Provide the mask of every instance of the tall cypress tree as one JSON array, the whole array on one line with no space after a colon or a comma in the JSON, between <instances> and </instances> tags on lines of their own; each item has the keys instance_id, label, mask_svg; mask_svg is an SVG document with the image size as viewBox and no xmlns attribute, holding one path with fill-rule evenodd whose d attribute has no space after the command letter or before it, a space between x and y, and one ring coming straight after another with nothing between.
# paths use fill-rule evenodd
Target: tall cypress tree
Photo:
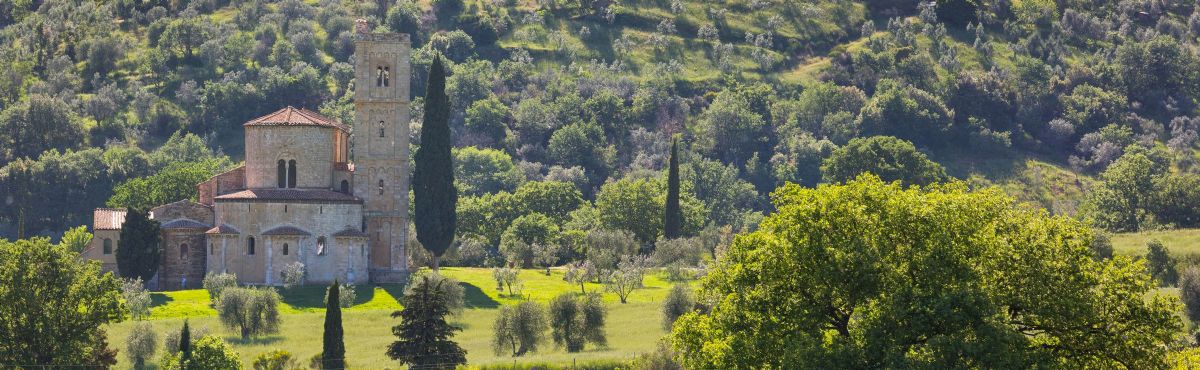
<instances>
[{"instance_id":1,"label":"tall cypress tree","mask_svg":"<svg viewBox=\"0 0 1200 370\"><path fill-rule=\"evenodd\" d=\"M678 140L674 139L672 144L671 153L669 161L667 197L665 203L665 209L663 221L664 231L664 238L669 239L681 237L682 229L683 215L680 206L680 184L678 154Z\"/></svg>"},{"instance_id":2,"label":"tall cypress tree","mask_svg":"<svg viewBox=\"0 0 1200 370\"><path fill-rule=\"evenodd\" d=\"M159 266L162 252L160 243L161 235L158 222L149 218L144 210L136 209L128 209L121 231L116 256L119 271L122 277L129 278L140 278L144 281L150 281L156 273Z\"/></svg>"},{"instance_id":3,"label":"tall cypress tree","mask_svg":"<svg viewBox=\"0 0 1200 370\"><path fill-rule=\"evenodd\" d=\"M324 325L323 348L321 360L321 368L326 370L341 369L345 369L345 349L343 339L343 334L342 321L340 309L340 294L338 282L335 280L333 284L328 288L325 319Z\"/></svg>"},{"instance_id":4,"label":"tall cypress tree","mask_svg":"<svg viewBox=\"0 0 1200 370\"><path fill-rule=\"evenodd\" d=\"M184 326L181 331L180 336L179 343L180 359L181 363L188 361L191 357L191 347L190 332L188 322L185 318Z\"/></svg>"},{"instance_id":5,"label":"tall cypress tree","mask_svg":"<svg viewBox=\"0 0 1200 370\"><path fill-rule=\"evenodd\" d=\"M420 146L414 155L415 167L413 178L413 186L415 209L414 220L418 241L434 255L432 269L437 270L440 258L449 247L455 233L457 192L454 181L451 152L452 145L449 124L449 115L450 103L445 91L445 73L440 57L434 57L429 76L424 108L424 119L422 129Z\"/></svg>"}]
</instances>

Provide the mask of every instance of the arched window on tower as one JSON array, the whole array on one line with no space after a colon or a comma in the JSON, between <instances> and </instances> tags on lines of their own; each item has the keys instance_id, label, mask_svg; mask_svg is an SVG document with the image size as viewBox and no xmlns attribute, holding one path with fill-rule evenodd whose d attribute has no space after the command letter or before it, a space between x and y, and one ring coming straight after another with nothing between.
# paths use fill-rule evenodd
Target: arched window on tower
<instances>
[{"instance_id":1,"label":"arched window on tower","mask_svg":"<svg viewBox=\"0 0 1200 370\"><path fill-rule=\"evenodd\" d=\"M340 191L345 194L349 194L350 192L348 180L342 180L340 184Z\"/></svg>"},{"instance_id":2,"label":"arched window on tower","mask_svg":"<svg viewBox=\"0 0 1200 370\"><path fill-rule=\"evenodd\" d=\"M377 75L376 86L379 87L383 86L384 80L384 72L382 66L377 66Z\"/></svg>"},{"instance_id":3,"label":"arched window on tower","mask_svg":"<svg viewBox=\"0 0 1200 370\"><path fill-rule=\"evenodd\" d=\"M384 182L381 178L379 181L378 179L378 193L379 195L383 195L384 193Z\"/></svg>"},{"instance_id":4,"label":"arched window on tower","mask_svg":"<svg viewBox=\"0 0 1200 370\"><path fill-rule=\"evenodd\" d=\"M282 249L283 256L284 255L289 255L289 245L286 243L284 243Z\"/></svg>"},{"instance_id":5,"label":"arched window on tower","mask_svg":"<svg viewBox=\"0 0 1200 370\"><path fill-rule=\"evenodd\" d=\"M113 244L111 239L106 238L104 239L103 240L103 248L102 250L103 254L108 255L113 253Z\"/></svg>"},{"instance_id":6,"label":"arched window on tower","mask_svg":"<svg viewBox=\"0 0 1200 370\"><path fill-rule=\"evenodd\" d=\"M247 255L255 255L255 238L253 237L248 237L247 242Z\"/></svg>"},{"instance_id":7,"label":"arched window on tower","mask_svg":"<svg viewBox=\"0 0 1200 370\"><path fill-rule=\"evenodd\" d=\"M181 260L187 259L188 255L188 246L186 243L180 245L180 249L179 256Z\"/></svg>"},{"instance_id":8,"label":"arched window on tower","mask_svg":"<svg viewBox=\"0 0 1200 370\"><path fill-rule=\"evenodd\" d=\"M378 122L378 136L381 138L385 137L385 122L381 120L381 121Z\"/></svg>"},{"instance_id":9,"label":"arched window on tower","mask_svg":"<svg viewBox=\"0 0 1200 370\"><path fill-rule=\"evenodd\" d=\"M297 172L297 165L295 160L290 160L288 163L288 177L287 175L288 183L288 188L296 188Z\"/></svg>"},{"instance_id":10,"label":"arched window on tower","mask_svg":"<svg viewBox=\"0 0 1200 370\"><path fill-rule=\"evenodd\" d=\"M383 86L385 87L389 86L390 76L390 67L385 66L383 72Z\"/></svg>"},{"instance_id":11,"label":"arched window on tower","mask_svg":"<svg viewBox=\"0 0 1200 370\"><path fill-rule=\"evenodd\" d=\"M317 238L317 245L316 247L317 255L322 256L326 255L327 250L326 247L326 238L323 236L321 236Z\"/></svg>"},{"instance_id":12,"label":"arched window on tower","mask_svg":"<svg viewBox=\"0 0 1200 370\"><path fill-rule=\"evenodd\" d=\"M278 188L287 188L287 169L285 160L281 159L277 163L277 184Z\"/></svg>"}]
</instances>

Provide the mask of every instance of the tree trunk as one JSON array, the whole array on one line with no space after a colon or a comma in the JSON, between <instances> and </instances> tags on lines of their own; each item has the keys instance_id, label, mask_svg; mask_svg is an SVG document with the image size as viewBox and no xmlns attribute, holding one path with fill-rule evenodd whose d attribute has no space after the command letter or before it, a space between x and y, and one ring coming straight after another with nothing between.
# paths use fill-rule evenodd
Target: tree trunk
<instances>
[{"instance_id":1,"label":"tree trunk","mask_svg":"<svg viewBox=\"0 0 1200 370\"><path fill-rule=\"evenodd\" d=\"M432 267L431 265L432 270L436 272L437 271L439 270L439 266L440 256L434 255L432 261Z\"/></svg>"}]
</instances>

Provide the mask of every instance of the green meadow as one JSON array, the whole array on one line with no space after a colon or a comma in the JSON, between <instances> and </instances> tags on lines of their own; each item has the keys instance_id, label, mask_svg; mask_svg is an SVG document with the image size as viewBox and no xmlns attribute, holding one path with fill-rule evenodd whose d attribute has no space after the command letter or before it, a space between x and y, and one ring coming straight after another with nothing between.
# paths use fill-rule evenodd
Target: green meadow
<instances>
[{"instance_id":1,"label":"green meadow","mask_svg":"<svg viewBox=\"0 0 1200 370\"><path fill-rule=\"evenodd\" d=\"M637 355L651 350L666 332L662 328L659 306L672 284L656 274L648 274L644 282L645 288L632 292L626 304L621 304L615 294L603 293L608 309L606 328L609 343L607 348L589 347L578 353L568 353L548 342L538 352L518 358L495 354L491 347L492 325L500 307L527 299L543 303L563 292L579 293L581 288L563 281L561 270L554 270L547 277L544 270L522 270L523 292L518 296L497 291L489 268L441 268L441 274L461 281L465 293L466 309L452 318L451 322L464 329L453 338L468 352L468 365L489 367L537 363L567 366L575 364L627 362ZM192 328L221 336L238 352L247 369L258 354L280 349L290 352L304 365L321 350L324 314L322 286L308 286L281 290L281 328L278 334L242 340L237 333L222 326L205 289L156 293L152 294L153 306L150 320L161 338L168 330L178 330L186 319ZM391 317L392 312L402 307L396 298L403 293L399 285L365 286L357 286L355 304L342 312L348 361L352 368L371 369L399 369L401 365L385 356L386 347L397 338L390 331L399 321ZM127 368L131 365L124 355L125 339L134 322L128 321L108 326L109 343L121 352L117 368ZM585 284L587 291L603 292L603 285Z\"/></svg>"}]
</instances>

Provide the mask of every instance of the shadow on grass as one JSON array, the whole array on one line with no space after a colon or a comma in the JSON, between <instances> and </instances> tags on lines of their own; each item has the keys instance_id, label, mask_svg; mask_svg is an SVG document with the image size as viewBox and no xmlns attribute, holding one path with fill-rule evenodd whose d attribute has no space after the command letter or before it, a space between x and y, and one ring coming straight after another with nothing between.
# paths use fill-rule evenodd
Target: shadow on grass
<instances>
[{"instance_id":1,"label":"shadow on grass","mask_svg":"<svg viewBox=\"0 0 1200 370\"><path fill-rule=\"evenodd\" d=\"M380 284L376 286L381 288L390 295L398 302L403 303L403 298L404 294L405 286L404 284Z\"/></svg>"},{"instance_id":2,"label":"shadow on grass","mask_svg":"<svg viewBox=\"0 0 1200 370\"><path fill-rule=\"evenodd\" d=\"M355 299L353 304L356 305L363 304L370 301L374 298L374 286L364 284L355 286Z\"/></svg>"},{"instance_id":3,"label":"shadow on grass","mask_svg":"<svg viewBox=\"0 0 1200 370\"><path fill-rule=\"evenodd\" d=\"M490 297L478 287L474 285L460 282L459 284L463 288L465 304L466 308L479 308L492 309L500 307L500 303Z\"/></svg>"},{"instance_id":4,"label":"shadow on grass","mask_svg":"<svg viewBox=\"0 0 1200 370\"><path fill-rule=\"evenodd\" d=\"M162 293L151 293L151 303L150 308L167 305L175 299Z\"/></svg>"},{"instance_id":5,"label":"shadow on grass","mask_svg":"<svg viewBox=\"0 0 1200 370\"><path fill-rule=\"evenodd\" d=\"M281 341L285 338L280 335L269 335L271 336L252 337L244 339L239 336L227 336L224 338L226 342L238 345L263 345L276 343Z\"/></svg>"},{"instance_id":6,"label":"shadow on grass","mask_svg":"<svg viewBox=\"0 0 1200 370\"><path fill-rule=\"evenodd\" d=\"M315 284L313 285L299 286L286 289L280 289L279 291L283 302L297 309L314 308L325 308L324 298L327 286L322 284Z\"/></svg>"}]
</instances>

